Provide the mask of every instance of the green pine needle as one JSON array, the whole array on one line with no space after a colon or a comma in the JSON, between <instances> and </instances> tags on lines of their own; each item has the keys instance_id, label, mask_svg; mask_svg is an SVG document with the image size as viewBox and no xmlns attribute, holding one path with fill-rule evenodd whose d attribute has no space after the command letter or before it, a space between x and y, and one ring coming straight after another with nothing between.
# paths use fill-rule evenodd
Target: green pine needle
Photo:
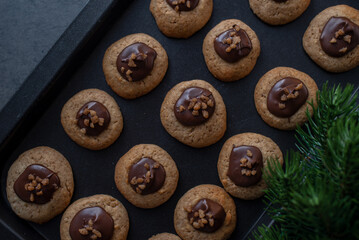
<instances>
[{"instance_id":1,"label":"green pine needle","mask_svg":"<svg viewBox=\"0 0 359 240\"><path fill-rule=\"evenodd\" d=\"M260 227L254 235L256 239L359 239L359 119L357 99L358 95L352 86L348 85L343 89L339 86L329 87L327 83L317 95L318 107L311 104L314 112L311 119L308 111L309 120L302 128L298 128L296 137L298 142L297 147L300 152L290 151L285 158L285 168L283 169L276 159L269 159L268 164L269 170L263 174L268 186L265 197L267 203L271 203L268 212L279 226L269 228L264 226Z\"/></svg>"}]
</instances>

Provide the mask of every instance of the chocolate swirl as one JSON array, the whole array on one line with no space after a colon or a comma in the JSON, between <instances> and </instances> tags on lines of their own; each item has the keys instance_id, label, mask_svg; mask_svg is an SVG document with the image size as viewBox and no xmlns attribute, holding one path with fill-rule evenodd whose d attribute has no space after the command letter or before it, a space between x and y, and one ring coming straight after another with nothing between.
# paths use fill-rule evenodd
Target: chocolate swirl
<instances>
[{"instance_id":1,"label":"chocolate swirl","mask_svg":"<svg viewBox=\"0 0 359 240\"><path fill-rule=\"evenodd\" d=\"M324 52L333 57L341 57L347 54L355 48L359 43L359 26L357 25L347 18L343 17L331 17L323 28L322 33L320 39L321 46Z\"/></svg>"},{"instance_id":2,"label":"chocolate swirl","mask_svg":"<svg viewBox=\"0 0 359 240\"><path fill-rule=\"evenodd\" d=\"M196 8L199 2L199 0L166 0L169 5L170 6L175 10L178 12L181 11L190 11Z\"/></svg>"},{"instance_id":3,"label":"chocolate swirl","mask_svg":"<svg viewBox=\"0 0 359 240\"><path fill-rule=\"evenodd\" d=\"M261 180L262 174L263 162L263 158L260 149L254 146L247 146L244 145L236 147L234 145L230 157L229 166L227 174L230 179L238 186L246 187L254 185Z\"/></svg>"},{"instance_id":4,"label":"chocolate swirl","mask_svg":"<svg viewBox=\"0 0 359 240\"><path fill-rule=\"evenodd\" d=\"M209 118L213 115L215 108L215 100L212 94L209 90L197 87L192 87L185 90L179 98L176 103L174 107L174 112L176 117L178 121L184 125L188 126L192 126L199 125L209 120Z\"/></svg>"},{"instance_id":5,"label":"chocolate swirl","mask_svg":"<svg viewBox=\"0 0 359 240\"><path fill-rule=\"evenodd\" d=\"M228 62L232 63L236 62L245 57L251 52L252 48L252 44L250 39L246 32L237 25L234 25L232 28L222 33L214 39L214 47L217 54L224 60Z\"/></svg>"},{"instance_id":6,"label":"chocolate swirl","mask_svg":"<svg viewBox=\"0 0 359 240\"><path fill-rule=\"evenodd\" d=\"M203 232L210 233L214 232L220 228L223 224L226 217L226 214L222 205L210 199L204 198L205 199L200 199L188 214L188 219L190 223L195 229Z\"/></svg>"},{"instance_id":7,"label":"chocolate swirl","mask_svg":"<svg viewBox=\"0 0 359 240\"><path fill-rule=\"evenodd\" d=\"M290 77L286 77L286 78L279 80L272 88L269 92L267 99L267 105L269 112L278 117L287 118L291 116L297 112L302 105L304 105L308 97L308 90L304 83L298 79Z\"/></svg>"},{"instance_id":8,"label":"chocolate swirl","mask_svg":"<svg viewBox=\"0 0 359 240\"><path fill-rule=\"evenodd\" d=\"M70 224L69 231L72 240L108 240L112 239L114 228L114 222L110 214L106 212L103 208L97 206L85 208L81 210L75 215Z\"/></svg>"},{"instance_id":9,"label":"chocolate swirl","mask_svg":"<svg viewBox=\"0 0 359 240\"><path fill-rule=\"evenodd\" d=\"M27 167L23 172L17 179L14 184L14 190L18 197L22 200L26 202L40 204L44 204L48 202L52 199L54 193L60 186L60 180L56 174L45 166L37 164L34 164Z\"/></svg>"},{"instance_id":10,"label":"chocolate swirl","mask_svg":"<svg viewBox=\"0 0 359 240\"><path fill-rule=\"evenodd\" d=\"M101 133L107 128L109 124L111 119L110 114L106 107L102 104L98 102L94 101L91 101L82 106L78 112L76 117L77 121L77 124L83 133L89 136L97 136Z\"/></svg>"},{"instance_id":11,"label":"chocolate swirl","mask_svg":"<svg viewBox=\"0 0 359 240\"><path fill-rule=\"evenodd\" d=\"M143 79L148 76L151 72L154 66L154 62L156 58L157 54L155 50L147 45L146 44L137 42L133 44L126 47L118 56L116 64L117 64L117 69L121 76L128 81L132 82L133 81L139 81Z\"/></svg>"},{"instance_id":12,"label":"chocolate swirl","mask_svg":"<svg viewBox=\"0 0 359 240\"><path fill-rule=\"evenodd\" d=\"M158 191L163 185L166 177L166 173L162 165L150 158L142 158L141 160L131 166L128 176L128 180L132 188L138 193L144 195L150 194Z\"/></svg>"}]
</instances>

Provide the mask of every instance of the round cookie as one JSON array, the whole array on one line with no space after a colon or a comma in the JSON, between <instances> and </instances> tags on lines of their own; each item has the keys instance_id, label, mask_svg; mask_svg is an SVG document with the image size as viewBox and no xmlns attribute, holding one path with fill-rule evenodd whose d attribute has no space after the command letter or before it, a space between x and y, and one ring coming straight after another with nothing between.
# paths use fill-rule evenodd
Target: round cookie
<instances>
[{"instance_id":1,"label":"round cookie","mask_svg":"<svg viewBox=\"0 0 359 240\"><path fill-rule=\"evenodd\" d=\"M98 89L86 89L76 94L70 99L66 103L62 109L61 116L61 122L65 131L71 139L81 146L93 150L99 150L109 147L120 135L123 128L123 118L119 107L114 99L110 95L103 91ZM96 118L91 121L92 117ZM95 111L95 114L90 111ZM85 125L85 120L88 123ZM102 123L101 119L104 119Z\"/></svg>"},{"instance_id":2,"label":"round cookie","mask_svg":"<svg viewBox=\"0 0 359 240\"><path fill-rule=\"evenodd\" d=\"M64 213L61 220L60 227L60 232L61 240L69 240L84 239L84 237L92 237L92 235L101 236L103 240L126 240L129 229L129 220L127 212L121 202L111 196L99 194L79 199L70 205Z\"/></svg>"},{"instance_id":3,"label":"round cookie","mask_svg":"<svg viewBox=\"0 0 359 240\"><path fill-rule=\"evenodd\" d=\"M152 90L161 82L165 75L168 67L168 60L167 53L159 42L149 35L142 33L139 33L126 36L114 43L106 50L103 60L103 69L107 84L120 96L127 99L132 99L137 98L146 94Z\"/></svg>"},{"instance_id":4,"label":"round cookie","mask_svg":"<svg viewBox=\"0 0 359 240\"><path fill-rule=\"evenodd\" d=\"M346 5L337 5L326 9L321 12L312 20L303 37L303 46L310 58L322 68L330 72L342 72L347 71L356 67L359 65L359 12L358 10ZM351 22L352 26L348 28L347 26L342 28L343 23L339 22L340 18L345 18ZM338 29L343 28L344 30L342 34ZM330 24L326 24L331 20L332 20ZM324 48L321 46L324 44Z\"/></svg>"},{"instance_id":5,"label":"round cookie","mask_svg":"<svg viewBox=\"0 0 359 240\"><path fill-rule=\"evenodd\" d=\"M297 125L301 125L308 120L306 113L307 109L312 116L313 110L309 103L313 101L314 106L317 106L317 102L316 95L318 88L314 80L308 75L295 69L287 67L278 67L271 70L264 75L262 77L257 84L254 93L254 99L257 110L263 120L270 126L283 130L291 130L295 129ZM293 78L299 80L299 82L288 82L288 86L283 85L281 86L278 85L282 79L288 79L292 81ZM275 86L279 86L277 89L277 95L271 95L271 91ZM300 82L303 84L303 88L299 90L294 89ZM272 104L268 105L269 95L277 97L278 99L273 98L273 100L269 101ZM296 92L300 93L298 97L292 95ZM279 98L283 97L283 94L287 96L283 101ZM305 95L305 88L307 92L307 98L301 97ZM289 89L289 94L288 94L285 89ZM292 100L289 95L293 96Z\"/></svg>"},{"instance_id":6,"label":"round cookie","mask_svg":"<svg viewBox=\"0 0 359 240\"><path fill-rule=\"evenodd\" d=\"M169 37L178 38L187 38L191 36L198 31L207 23L211 16L213 8L213 0L151 0L150 6L150 10L156 21L158 27L162 33Z\"/></svg>"},{"instance_id":7,"label":"round cookie","mask_svg":"<svg viewBox=\"0 0 359 240\"><path fill-rule=\"evenodd\" d=\"M163 233L155 235L148 239L149 240L181 240L181 238L180 238L176 235L169 233Z\"/></svg>"},{"instance_id":8,"label":"round cookie","mask_svg":"<svg viewBox=\"0 0 359 240\"><path fill-rule=\"evenodd\" d=\"M40 224L48 221L63 211L69 204L73 194L74 186L73 176L71 167L69 163L63 155L54 149L45 146L41 146L29 150L21 154L15 162L13 163L8 172L6 187L7 197L12 209L20 218Z\"/></svg>"},{"instance_id":9,"label":"round cookie","mask_svg":"<svg viewBox=\"0 0 359 240\"><path fill-rule=\"evenodd\" d=\"M157 145L149 144L139 144L130 149L125 155L123 155L117 163L115 169L115 182L118 189L126 199L134 205L141 208L154 208L164 203L172 196L176 189L179 176L178 170L176 164L168 153Z\"/></svg>"},{"instance_id":10,"label":"round cookie","mask_svg":"<svg viewBox=\"0 0 359 240\"><path fill-rule=\"evenodd\" d=\"M310 0L249 0L250 7L254 13L256 15L263 21L269 24L274 25L282 25L293 21L303 14L303 13L308 7L310 3Z\"/></svg>"},{"instance_id":11,"label":"round cookie","mask_svg":"<svg viewBox=\"0 0 359 240\"><path fill-rule=\"evenodd\" d=\"M189 240L193 239L200 240L206 240L210 239L223 240L228 239L236 226L236 207L232 198L221 188L217 186L207 184L209 185L200 185L191 189L181 197L177 204L174 215L174 224L177 234L184 240Z\"/></svg>"},{"instance_id":12,"label":"round cookie","mask_svg":"<svg viewBox=\"0 0 359 240\"><path fill-rule=\"evenodd\" d=\"M268 168L268 161L272 158L277 158L280 164L283 165L283 155L278 145L269 138L259 134L253 133L242 133L229 138L224 144L219 155L218 163L217 165L219 177L226 191L235 197L246 200L250 200L258 198L262 196L267 186L262 176L263 172ZM248 171L250 175L246 175Z\"/></svg>"},{"instance_id":13,"label":"round cookie","mask_svg":"<svg viewBox=\"0 0 359 240\"><path fill-rule=\"evenodd\" d=\"M253 70L260 53L260 42L255 32L247 25L241 21L236 19L229 19L221 22L212 29L206 36L203 43L203 53L206 64L210 72L218 79L226 82L235 81L245 77Z\"/></svg>"},{"instance_id":14,"label":"round cookie","mask_svg":"<svg viewBox=\"0 0 359 240\"><path fill-rule=\"evenodd\" d=\"M162 124L169 134L181 142L187 145L198 148L205 147L215 143L222 138L226 130L226 119L227 117L226 108L222 98L218 91L210 84L202 80L193 80L182 82L173 87L167 94L161 106L160 116ZM203 119L203 109L202 114L199 112L198 116L193 116L193 123L198 125L185 125L179 121L175 113L182 111L176 104L185 91L192 88L201 88L210 92L207 95L211 97L212 103L215 102L214 106L210 107L211 103L207 102L208 108L212 110L212 114L207 119ZM194 113L189 110L189 109L184 109L183 114L189 113L191 117ZM200 122L197 121L196 117L199 117ZM198 98L198 103L203 101ZM190 116L185 115L186 118Z\"/></svg>"}]
</instances>

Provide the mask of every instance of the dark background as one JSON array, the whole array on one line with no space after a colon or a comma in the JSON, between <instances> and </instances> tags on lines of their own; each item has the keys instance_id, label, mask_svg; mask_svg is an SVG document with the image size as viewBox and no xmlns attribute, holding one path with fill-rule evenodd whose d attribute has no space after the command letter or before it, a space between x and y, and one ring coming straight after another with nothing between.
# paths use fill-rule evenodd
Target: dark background
<instances>
[{"instance_id":1,"label":"dark background","mask_svg":"<svg viewBox=\"0 0 359 240\"><path fill-rule=\"evenodd\" d=\"M270 127L263 122L255 110L253 99L253 92L258 79L265 73L276 66L286 66L295 68L308 74L315 80L320 88L327 79L331 84L351 82L358 86L359 68L346 73L332 74L324 71L312 62L301 47L301 39L306 28L313 17L327 7L344 2L339 0L321 1L313 1L306 12L294 22L283 26L270 26L260 21L250 10L248 1L215 0L213 14L208 24L194 36L186 40L171 39L162 35L157 28L148 8L149 1L136 0L124 14L119 16L115 22L79 68L68 80L67 84L58 96L54 97L48 108L43 109L43 113L18 145L16 149L6 161L1 178L3 187L8 168L21 152L36 146L45 145L55 148L65 155L73 167L75 182L75 190L73 200L99 193L111 194L124 204L130 214L130 230L129 239L145 239L156 233L167 231L174 232L172 220L173 210L179 198L189 189L199 184L210 183L221 186L217 174L216 165L219 152L225 140L236 134L250 131L260 133L270 137L279 145L283 152L295 146L294 132L279 131ZM196 78L206 80L221 93L227 106L228 126L226 134L218 143L204 149L194 149L184 145L169 136L161 125L159 117L160 105L167 91L179 82ZM109 45L123 36L138 32L143 32L149 34L158 40L167 51L169 58L169 69L162 83L149 94L135 100L124 100L112 92L105 82L101 65L103 54ZM156 209L148 210L138 209L127 202L116 189L113 179L113 170L117 160L133 146L140 143L151 143L156 144L167 150L176 162L180 173L179 185L173 197L166 203ZM80 90L93 87L104 90L114 97L119 105L124 116L124 131L118 140L106 150L94 152L84 149L73 143L63 131L59 119L62 106L68 99ZM223 19L238 18L250 26L257 34L261 43L261 54L252 73L243 79L233 83L224 83L217 80L208 72L203 59L201 48L203 40L207 32ZM261 199L250 201L236 200L238 219L237 227L232 239L241 239L263 212L264 205ZM59 239L58 228L61 215L44 225L29 224L49 239ZM359 8L357 0L347 1L353 7ZM148 219L154 220L150 227L147 223ZM18 218L19 224L28 224ZM49 18L54 18L54 14L49 14ZM14 217L11 211L8 217ZM92 185L91 189L83 186ZM6 196L2 190L2 197ZM101 178L101 184L97 183Z\"/></svg>"}]
</instances>

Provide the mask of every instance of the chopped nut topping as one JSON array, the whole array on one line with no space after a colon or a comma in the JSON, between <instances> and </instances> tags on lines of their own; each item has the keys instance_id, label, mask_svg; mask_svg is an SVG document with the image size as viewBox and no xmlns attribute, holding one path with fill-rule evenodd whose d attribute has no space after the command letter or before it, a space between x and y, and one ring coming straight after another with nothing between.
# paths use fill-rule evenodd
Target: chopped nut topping
<instances>
[{"instance_id":1,"label":"chopped nut topping","mask_svg":"<svg viewBox=\"0 0 359 240\"><path fill-rule=\"evenodd\" d=\"M137 178L135 177L133 177L130 182L130 184L135 185L137 184Z\"/></svg>"},{"instance_id":2,"label":"chopped nut topping","mask_svg":"<svg viewBox=\"0 0 359 240\"><path fill-rule=\"evenodd\" d=\"M333 37L329 42L333 44L336 43L337 43L337 42L336 38Z\"/></svg>"},{"instance_id":3,"label":"chopped nut topping","mask_svg":"<svg viewBox=\"0 0 359 240\"><path fill-rule=\"evenodd\" d=\"M208 111L204 110L202 110L202 116L206 119L210 118L209 117L209 115Z\"/></svg>"},{"instance_id":4,"label":"chopped nut topping","mask_svg":"<svg viewBox=\"0 0 359 240\"><path fill-rule=\"evenodd\" d=\"M138 183L140 184L144 182L144 179L142 178L138 178L137 180L137 184Z\"/></svg>"},{"instance_id":5,"label":"chopped nut topping","mask_svg":"<svg viewBox=\"0 0 359 240\"><path fill-rule=\"evenodd\" d=\"M140 194L142 192L140 188L138 187L136 187L136 192Z\"/></svg>"},{"instance_id":6,"label":"chopped nut topping","mask_svg":"<svg viewBox=\"0 0 359 240\"><path fill-rule=\"evenodd\" d=\"M193 110L192 113L193 116L199 116L199 114L198 110Z\"/></svg>"},{"instance_id":7,"label":"chopped nut topping","mask_svg":"<svg viewBox=\"0 0 359 240\"><path fill-rule=\"evenodd\" d=\"M190 8L191 6L191 5L190 1L187 1L186 4L187 8Z\"/></svg>"},{"instance_id":8,"label":"chopped nut topping","mask_svg":"<svg viewBox=\"0 0 359 240\"><path fill-rule=\"evenodd\" d=\"M296 99L299 95L299 92L297 91L296 92L295 90L294 95Z\"/></svg>"},{"instance_id":9,"label":"chopped nut topping","mask_svg":"<svg viewBox=\"0 0 359 240\"><path fill-rule=\"evenodd\" d=\"M281 103L279 103L279 109L284 109L286 107L285 104Z\"/></svg>"},{"instance_id":10,"label":"chopped nut topping","mask_svg":"<svg viewBox=\"0 0 359 240\"><path fill-rule=\"evenodd\" d=\"M341 53L345 53L347 51L347 47L344 47L340 49L339 52Z\"/></svg>"},{"instance_id":11,"label":"chopped nut topping","mask_svg":"<svg viewBox=\"0 0 359 240\"><path fill-rule=\"evenodd\" d=\"M241 172L242 175L246 175L246 171L247 173L246 169L242 169Z\"/></svg>"},{"instance_id":12,"label":"chopped nut topping","mask_svg":"<svg viewBox=\"0 0 359 240\"><path fill-rule=\"evenodd\" d=\"M205 216L205 214L203 210L201 208L199 211L199 216L200 218L204 218Z\"/></svg>"},{"instance_id":13,"label":"chopped nut topping","mask_svg":"<svg viewBox=\"0 0 359 240\"><path fill-rule=\"evenodd\" d=\"M101 232L97 231L99 230L94 229L92 232L98 237L101 238L102 236Z\"/></svg>"},{"instance_id":14,"label":"chopped nut topping","mask_svg":"<svg viewBox=\"0 0 359 240\"><path fill-rule=\"evenodd\" d=\"M345 35L343 38L344 41L350 44L351 42L351 37L352 39L351 35Z\"/></svg>"},{"instance_id":15,"label":"chopped nut topping","mask_svg":"<svg viewBox=\"0 0 359 240\"><path fill-rule=\"evenodd\" d=\"M236 25L233 26L233 27L237 32L240 31L240 26Z\"/></svg>"},{"instance_id":16,"label":"chopped nut topping","mask_svg":"<svg viewBox=\"0 0 359 240\"><path fill-rule=\"evenodd\" d=\"M30 201L33 202L34 202L35 198L34 200L34 194L32 192L30 195Z\"/></svg>"},{"instance_id":17,"label":"chopped nut topping","mask_svg":"<svg viewBox=\"0 0 359 240\"><path fill-rule=\"evenodd\" d=\"M90 120L88 119L84 119L84 125L88 127L89 125Z\"/></svg>"},{"instance_id":18,"label":"chopped nut topping","mask_svg":"<svg viewBox=\"0 0 359 240\"><path fill-rule=\"evenodd\" d=\"M190 223L191 225L194 221L194 218L190 218Z\"/></svg>"},{"instance_id":19,"label":"chopped nut topping","mask_svg":"<svg viewBox=\"0 0 359 240\"><path fill-rule=\"evenodd\" d=\"M257 171L256 173L256 170L252 170L251 173L253 176L256 175Z\"/></svg>"},{"instance_id":20,"label":"chopped nut topping","mask_svg":"<svg viewBox=\"0 0 359 240\"><path fill-rule=\"evenodd\" d=\"M39 196L43 195L43 191L42 190L35 193L37 194L35 195Z\"/></svg>"},{"instance_id":21,"label":"chopped nut topping","mask_svg":"<svg viewBox=\"0 0 359 240\"><path fill-rule=\"evenodd\" d=\"M281 97L281 101L287 101L287 97L284 93Z\"/></svg>"},{"instance_id":22,"label":"chopped nut topping","mask_svg":"<svg viewBox=\"0 0 359 240\"><path fill-rule=\"evenodd\" d=\"M33 180L35 179L34 175L30 174L28 176L28 180L32 181Z\"/></svg>"},{"instance_id":23,"label":"chopped nut topping","mask_svg":"<svg viewBox=\"0 0 359 240\"><path fill-rule=\"evenodd\" d=\"M95 127L93 122L91 122L90 125L91 128L94 128Z\"/></svg>"},{"instance_id":24,"label":"chopped nut topping","mask_svg":"<svg viewBox=\"0 0 359 240\"><path fill-rule=\"evenodd\" d=\"M200 224L197 222L193 222L193 227L197 229L200 228Z\"/></svg>"},{"instance_id":25,"label":"chopped nut topping","mask_svg":"<svg viewBox=\"0 0 359 240\"><path fill-rule=\"evenodd\" d=\"M207 109L207 104L203 102L202 101L201 108L203 110Z\"/></svg>"},{"instance_id":26,"label":"chopped nut topping","mask_svg":"<svg viewBox=\"0 0 359 240\"><path fill-rule=\"evenodd\" d=\"M194 217L198 217L199 215L198 211L197 213L196 211L194 214Z\"/></svg>"},{"instance_id":27,"label":"chopped nut topping","mask_svg":"<svg viewBox=\"0 0 359 240\"><path fill-rule=\"evenodd\" d=\"M82 235L88 235L89 233L87 229L83 228L81 228L80 230L79 228L79 233Z\"/></svg>"},{"instance_id":28,"label":"chopped nut topping","mask_svg":"<svg viewBox=\"0 0 359 240\"><path fill-rule=\"evenodd\" d=\"M150 170L150 167L148 163L145 163L144 166L147 170Z\"/></svg>"},{"instance_id":29,"label":"chopped nut topping","mask_svg":"<svg viewBox=\"0 0 359 240\"><path fill-rule=\"evenodd\" d=\"M104 122L105 119L103 118L99 118L99 120L98 124L101 126L103 126Z\"/></svg>"},{"instance_id":30,"label":"chopped nut topping","mask_svg":"<svg viewBox=\"0 0 359 240\"><path fill-rule=\"evenodd\" d=\"M182 104L179 108L179 111L182 112L186 110L186 109Z\"/></svg>"},{"instance_id":31,"label":"chopped nut topping","mask_svg":"<svg viewBox=\"0 0 359 240\"><path fill-rule=\"evenodd\" d=\"M252 157L253 155L251 151L249 150L247 150L247 155L248 157Z\"/></svg>"},{"instance_id":32,"label":"chopped nut topping","mask_svg":"<svg viewBox=\"0 0 359 240\"><path fill-rule=\"evenodd\" d=\"M209 224L212 228L214 225L214 220L215 219L211 218L209 220Z\"/></svg>"},{"instance_id":33,"label":"chopped nut topping","mask_svg":"<svg viewBox=\"0 0 359 240\"><path fill-rule=\"evenodd\" d=\"M301 83L297 85L294 90L298 90L297 91L303 88L303 84Z\"/></svg>"},{"instance_id":34,"label":"chopped nut topping","mask_svg":"<svg viewBox=\"0 0 359 240\"><path fill-rule=\"evenodd\" d=\"M338 30L335 34L335 38L339 38L337 37L341 36L345 34L344 29L345 28L342 28Z\"/></svg>"},{"instance_id":35,"label":"chopped nut topping","mask_svg":"<svg viewBox=\"0 0 359 240\"><path fill-rule=\"evenodd\" d=\"M210 99L207 101L207 105L210 107L213 107L214 105L213 101Z\"/></svg>"},{"instance_id":36,"label":"chopped nut topping","mask_svg":"<svg viewBox=\"0 0 359 240\"><path fill-rule=\"evenodd\" d=\"M127 70L126 73L126 77L129 79L127 80L131 82L132 81L132 77L130 76L133 72L131 70Z\"/></svg>"},{"instance_id":37,"label":"chopped nut topping","mask_svg":"<svg viewBox=\"0 0 359 240\"><path fill-rule=\"evenodd\" d=\"M132 53L128 63L129 68L130 67L136 67L137 66L134 61L136 59L136 55L133 53Z\"/></svg>"},{"instance_id":38,"label":"chopped nut topping","mask_svg":"<svg viewBox=\"0 0 359 240\"><path fill-rule=\"evenodd\" d=\"M146 186L145 184L142 184L137 186L142 190L143 190L147 187Z\"/></svg>"},{"instance_id":39,"label":"chopped nut topping","mask_svg":"<svg viewBox=\"0 0 359 240\"><path fill-rule=\"evenodd\" d=\"M93 240L97 240L98 237L94 234L92 235L91 235L90 239Z\"/></svg>"},{"instance_id":40,"label":"chopped nut topping","mask_svg":"<svg viewBox=\"0 0 359 240\"><path fill-rule=\"evenodd\" d=\"M176 10L178 13L179 9L179 7L178 4L175 8L175 12Z\"/></svg>"},{"instance_id":41,"label":"chopped nut topping","mask_svg":"<svg viewBox=\"0 0 359 240\"><path fill-rule=\"evenodd\" d=\"M80 132L84 134L86 134L86 130L87 129L83 128L79 130L81 131Z\"/></svg>"},{"instance_id":42,"label":"chopped nut topping","mask_svg":"<svg viewBox=\"0 0 359 240\"><path fill-rule=\"evenodd\" d=\"M160 167L160 164L156 162L153 167L154 168L156 169Z\"/></svg>"},{"instance_id":43,"label":"chopped nut topping","mask_svg":"<svg viewBox=\"0 0 359 240\"><path fill-rule=\"evenodd\" d=\"M88 115L90 112L91 111L87 108L85 108L85 110L83 112L84 115Z\"/></svg>"},{"instance_id":44,"label":"chopped nut topping","mask_svg":"<svg viewBox=\"0 0 359 240\"><path fill-rule=\"evenodd\" d=\"M124 67L121 67L121 72L124 73L125 69Z\"/></svg>"},{"instance_id":45,"label":"chopped nut topping","mask_svg":"<svg viewBox=\"0 0 359 240\"><path fill-rule=\"evenodd\" d=\"M194 110L198 110L197 111L201 109L201 103L199 102L197 102L193 108Z\"/></svg>"},{"instance_id":46,"label":"chopped nut topping","mask_svg":"<svg viewBox=\"0 0 359 240\"><path fill-rule=\"evenodd\" d=\"M228 48L227 47L225 51L229 53L229 51L230 53L232 49L233 48L229 47Z\"/></svg>"},{"instance_id":47,"label":"chopped nut topping","mask_svg":"<svg viewBox=\"0 0 359 240\"><path fill-rule=\"evenodd\" d=\"M235 36L236 33L234 32L230 32L230 36L232 37Z\"/></svg>"},{"instance_id":48,"label":"chopped nut topping","mask_svg":"<svg viewBox=\"0 0 359 240\"><path fill-rule=\"evenodd\" d=\"M41 184L45 186L49 184L49 180L50 179L46 178L42 180Z\"/></svg>"}]
</instances>

